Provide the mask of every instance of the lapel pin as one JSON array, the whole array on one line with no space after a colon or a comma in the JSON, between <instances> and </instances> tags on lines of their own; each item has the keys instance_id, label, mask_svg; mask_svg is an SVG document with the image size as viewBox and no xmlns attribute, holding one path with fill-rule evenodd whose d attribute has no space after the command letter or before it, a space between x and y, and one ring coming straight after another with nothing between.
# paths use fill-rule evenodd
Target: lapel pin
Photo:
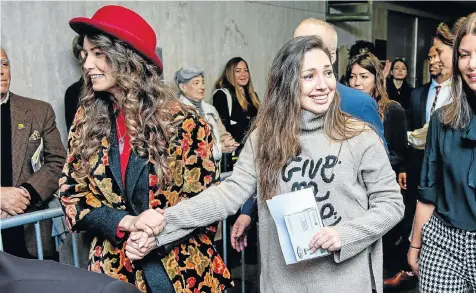
<instances>
[{"instance_id":1,"label":"lapel pin","mask_svg":"<svg viewBox=\"0 0 476 293\"><path fill-rule=\"evenodd\" d=\"M24 128L24 124L18 124L18 129L23 129Z\"/></svg>"}]
</instances>

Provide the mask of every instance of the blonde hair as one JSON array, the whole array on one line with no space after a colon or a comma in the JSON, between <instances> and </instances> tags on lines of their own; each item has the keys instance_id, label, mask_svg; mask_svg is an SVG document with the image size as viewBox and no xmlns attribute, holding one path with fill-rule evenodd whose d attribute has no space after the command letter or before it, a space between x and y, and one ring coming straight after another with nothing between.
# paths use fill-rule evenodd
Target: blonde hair
<instances>
[{"instance_id":1,"label":"blonde hair","mask_svg":"<svg viewBox=\"0 0 476 293\"><path fill-rule=\"evenodd\" d=\"M435 37L448 46L453 47L455 38L454 31L453 31L444 23L440 23L438 27L437 28Z\"/></svg>"},{"instance_id":2,"label":"blonde hair","mask_svg":"<svg viewBox=\"0 0 476 293\"><path fill-rule=\"evenodd\" d=\"M245 92L247 92L251 98L252 104L258 109L260 102L256 94L254 89L248 64L243 58L239 57L234 57L228 61L219 79L216 81L215 86L216 89L233 87L235 95L242 109L246 110L249 104L246 98L246 95L241 92L237 83L236 82L234 73L239 62L243 61L248 69L249 78L249 82L244 88Z\"/></svg>"}]
</instances>

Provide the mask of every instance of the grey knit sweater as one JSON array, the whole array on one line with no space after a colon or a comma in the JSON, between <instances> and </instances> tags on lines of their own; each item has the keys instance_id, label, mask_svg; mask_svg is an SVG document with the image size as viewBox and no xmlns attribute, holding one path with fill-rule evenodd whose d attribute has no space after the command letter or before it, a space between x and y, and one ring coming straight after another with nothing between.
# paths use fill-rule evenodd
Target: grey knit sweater
<instances>
[{"instance_id":1,"label":"grey knit sweater","mask_svg":"<svg viewBox=\"0 0 476 293\"><path fill-rule=\"evenodd\" d=\"M370 130L342 143L330 142L325 135L323 130L324 116L319 117L303 110L300 140L303 152L287 164L280 175L278 192L283 193L303 188L313 188L316 200L325 225L331 226L339 232L342 242L341 250L326 257L306 261L291 265L286 265L281 250L275 225L265 201L258 196L261 273L261 293L296 292L340 293L344 292L369 293L375 287L378 293L382 293L382 252L381 237L403 218L404 207L401 194L384 147L377 134ZM257 137L254 132L247 142L234 168L233 175L217 186L210 187L199 195L165 210L166 227L157 237L160 244L165 244L184 236L196 227L205 226L235 213L247 199L255 193L260 194L255 154Z\"/></svg>"}]
</instances>

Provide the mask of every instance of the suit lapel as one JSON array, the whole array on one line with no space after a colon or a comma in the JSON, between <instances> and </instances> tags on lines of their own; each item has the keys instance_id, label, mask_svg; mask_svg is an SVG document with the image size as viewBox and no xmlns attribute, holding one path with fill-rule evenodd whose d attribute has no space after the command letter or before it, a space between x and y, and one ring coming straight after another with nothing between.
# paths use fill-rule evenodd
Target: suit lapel
<instances>
[{"instance_id":1,"label":"suit lapel","mask_svg":"<svg viewBox=\"0 0 476 293\"><path fill-rule=\"evenodd\" d=\"M20 97L10 92L11 118L12 147L12 180L13 186L16 186L21 172L22 167L24 164L29 137L32 125L31 126L32 120L29 114L28 108L24 102L22 97Z\"/></svg>"},{"instance_id":2,"label":"suit lapel","mask_svg":"<svg viewBox=\"0 0 476 293\"><path fill-rule=\"evenodd\" d=\"M133 200L134 191L144 168L149 160L136 156L132 150L130 156L126 169L125 180L126 181L125 188L122 179L120 160L119 146L117 140L115 120L111 118L111 132L109 141L110 145L109 158L109 163L114 179L119 186L121 193L137 214L141 212L137 210L136 203L138 202ZM146 197L148 200L148 195Z\"/></svg>"},{"instance_id":3,"label":"suit lapel","mask_svg":"<svg viewBox=\"0 0 476 293\"><path fill-rule=\"evenodd\" d=\"M130 156L126 170L126 174L125 178L126 182L126 192L127 196L131 203L136 203L141 205L140 211L135 211L139 213L148 208L149 200L148 202L149 197L148 194L140 194L140 199L133 198L135 193L134 192L138 184L147 184L144 188L140 188L140 190L148 190L148 185L149 185L148 178L148 171L146 176L141 176L145 167L148 166L148 161L147 159L136 156L132 150ZM134 204L135 208L139 207ZM140 180L144 180L142 181L139 183ZM144 202L144 198L146 199Z\"/></svg>"},{"instance_id":4,"label":"suit lapel","mask_svg":"<svg viewBox=\"0 0 476 293\"><path fill-rule=\"evenodd\" d=\"M421 118L420 116L421 121L421 125L420 129L426 122L426 112L428 97L429 90L431 85L431 81L430 83L427 83L424 87L420 101L421 101L421 108L420 106L421 112Z\"/></svg>"},{"instance_id":5,"label":"suit lapel","mask_svg":"<svg viewBox=\"0 0 476 293\"><path fill-rule=\"evenodd\" d=\"M110 148L109 155L108 153L109 159L109 166L111 169L114 179L118 185L120 189L122 195L125 196L126 194L124 186L122 179L121 171L120 160L119 148L117 140L115 123L113 119L111 119L111 132L109 140Z\"/></svg>"}]
</instances>

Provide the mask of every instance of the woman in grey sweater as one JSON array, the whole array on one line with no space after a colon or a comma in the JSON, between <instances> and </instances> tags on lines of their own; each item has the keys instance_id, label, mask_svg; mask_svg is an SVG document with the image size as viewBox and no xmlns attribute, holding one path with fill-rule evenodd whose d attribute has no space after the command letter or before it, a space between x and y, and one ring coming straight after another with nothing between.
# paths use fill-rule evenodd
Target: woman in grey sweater
<instances>
[{"instance_id":1,"label":"woman in grey sweater","mask_svg":"<svg viewBox=\"0 0 476 293\"><path fill-rule=\"evenodd\" d=\"M157 237L158 245L163 245L190 232L195 228L223 219L237 211L247 198L257 192L260 223L261 292L317 292L321 293L354 292L371 292L373 288L382 293L382 250L381 237L402 219L404 208L398 184L379 136L364 123L352 118L340 110L335 78L329 52L320 39L314 36L295 38L287 42L275 58L270 71L265 100L261 107L255 124L231 176L219 185L211 187L197 196L165 210L166 227ZM277 231L265 201L276 195L308 187L312 189L325 226L309 243L313 249L322 248L333 252L328 256L287 266L281 251Z\"/></svg>"}]
</instances>

